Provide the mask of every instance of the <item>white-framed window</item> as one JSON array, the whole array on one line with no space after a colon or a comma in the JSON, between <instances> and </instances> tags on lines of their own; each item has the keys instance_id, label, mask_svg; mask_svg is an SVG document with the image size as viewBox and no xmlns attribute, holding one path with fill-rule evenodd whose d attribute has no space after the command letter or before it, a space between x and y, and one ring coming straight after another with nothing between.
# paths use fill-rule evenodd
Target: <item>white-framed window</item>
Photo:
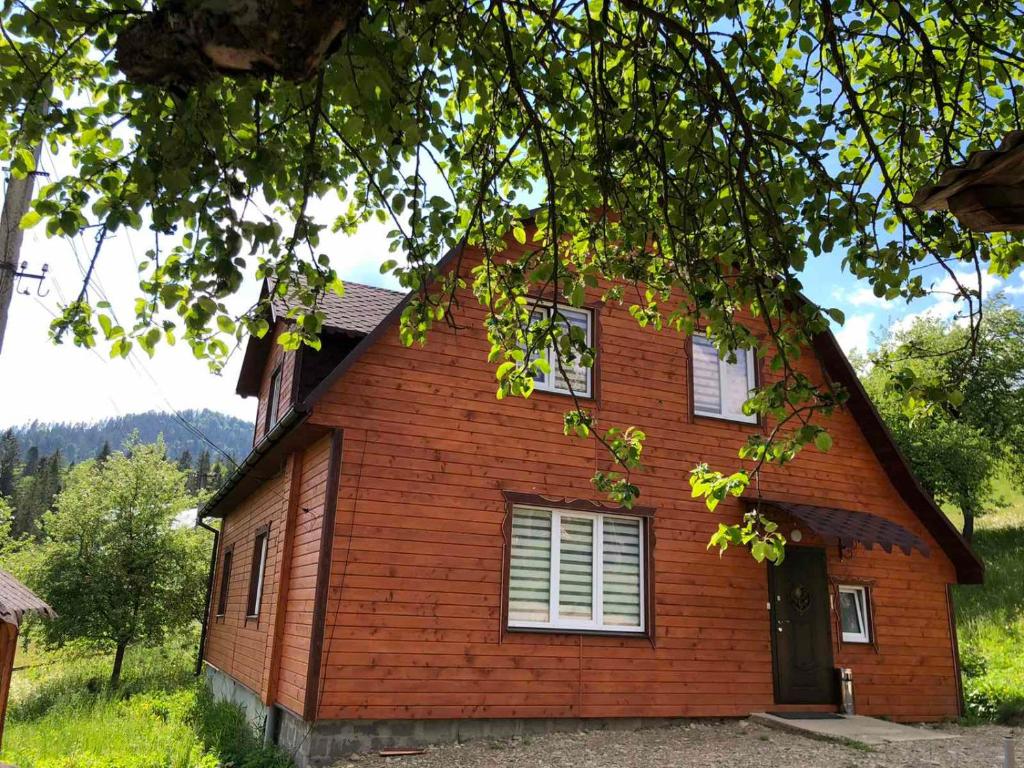
<instances>
[{"instance_id":1,"label":"white-framed window","mask_svg":"<svg viewBox=\"0 0 1024 768\"><path fill-rule=\"evenodd\" d=\"M253 559L250 572L250 578L246 614L247 618L254 618L260 615L269 540L269 529L265 528L257 532L254 543Z\"/></svg>"},{"instance_id":2,"label":"white-framed window","mask_svg":"<svg viewBox=\"0 0 1024 768\"><path fill-rule=\"evenodd\" d=\"M870 643L870 628L868 616L868 595L866 586L848 585L838 585L840 620L843 642L856 643Z\"/></svg>"},{"instance_id":3,"label":"white-framed window","mask_svg":"<svg viewBox=\"0 0 1024 768\"><path fill-rule=\"evenodd\" d=\"M645 628L645 571L644 526L642 518L536 507L518 507L513 510L510 551L508 623L509 628L629 632L643 632Z\"/></svg>"},{"instance_id":4,"label":"white-framed window","mask_svg":"<svg viewBox=\"0 0 1024 768\"><path fill-rule=\"evenodd\" d=\"M716 349L705 334L693 334L692 341L693 401L695 414L754 424L757 419L756 415L743 414L742 406L756 385L754 355L752 350L735 350L735 363L720 359Z\"/></svg>"},{"instance_id":5,"label":"white-framed window","mask_svg":"<svg viewBox=\"0 0 1024 768\"><path fill-rule=\"evenodd\" d=\"M534 370L533 377L536 389L566 394L570 393L570 383L573 392L580 397L592 397L592 367L583 366L577 356L571 361L563 362L564 374L559 366L556 345L552 344L543 350L535 350L531 356L531 360L544 356L549 366L549 373ZM588 310L558 306L554 311L551 307L539 308L533 312L532 321L536 322L546 319L555 313L555 321L565 328L578 328L583 333L586 345L591 348L593 344L592 313Z\"/></svg>"},{"instance_id":6,"label":"white-framed window","mask_svg":"<svg viewBox=\"0 0 1024 768\"><path fill-rule=\"evenodd\" d=\"M269 433L271 429L275 426L278 420L278 413L280 402L282 375L282 370L280 365L274 371L271 377L267 401L267 408L265 416L265 427L264 432Z\"/></svg>"}]
</instances>

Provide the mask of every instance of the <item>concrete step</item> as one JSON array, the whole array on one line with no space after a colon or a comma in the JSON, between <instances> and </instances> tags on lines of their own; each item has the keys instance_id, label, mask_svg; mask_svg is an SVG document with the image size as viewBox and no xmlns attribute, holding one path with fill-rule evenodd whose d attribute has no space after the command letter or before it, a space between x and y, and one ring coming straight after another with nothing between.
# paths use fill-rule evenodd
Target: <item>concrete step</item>
<instances>
[{"instance_id":1,"label":"concrete step","mask_svg":"<svg viewBox=\"0 0 1024 768\"><path fill-rule=\"evenodd\" d=\"M929 740L939 740L956 738L956 736L922 726L910 726L864 716L852 715L841 715L833 719L791 719L764 712L751 714L750 721L772 728L802 735L807 737L842 742L853 742L874 746L889 743Z\"/></svg>"}]
</instances>

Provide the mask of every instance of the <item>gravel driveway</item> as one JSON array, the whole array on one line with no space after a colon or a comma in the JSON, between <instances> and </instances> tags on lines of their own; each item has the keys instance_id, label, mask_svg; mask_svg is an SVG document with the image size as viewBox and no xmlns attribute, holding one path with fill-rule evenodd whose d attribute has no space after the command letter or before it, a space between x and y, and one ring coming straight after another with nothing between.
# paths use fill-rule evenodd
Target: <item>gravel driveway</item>
<instances>
[{"instance_id":1,"label":"gravel driveway","mask_svg":"<svg viewBox=\"0 0 1024 768\"><path fill-rule=\"evenodd\" d=\"M383 758L376 754L354 756L337 764L341 768L495 768L693 768L711 766L734 768L963 768L1000 768L1003 764L1003 738L1011 729L994 725L968 728L948 725L942 729L960 736L954 740L920 741L869 748L813 740L742 721L693 722L692 723L640 731L606 731L586 733L553 734L500 741L481 741L431 748L423 755ZM1024 766L1024 732L1016 740L1017 766Z\"/></svg>"}]
</instances>

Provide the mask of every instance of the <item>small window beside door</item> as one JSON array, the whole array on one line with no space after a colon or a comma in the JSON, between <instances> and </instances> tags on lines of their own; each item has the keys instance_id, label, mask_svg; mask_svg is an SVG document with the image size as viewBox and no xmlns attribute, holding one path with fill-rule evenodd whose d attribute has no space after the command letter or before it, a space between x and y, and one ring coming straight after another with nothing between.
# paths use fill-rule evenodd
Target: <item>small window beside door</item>
<instances>
[{"instance_id":1,"label":"small window beside door","mask_svg":"<svg viewBox=\"0 0 1024 768\"><path fill-rule=\"evenodd\" d=\"M735 362L721 359L716 348L704 333L692 335L692 358L693 406L695 415L711 417L746 423L756 423L758 417L754 414L747 415L743 411L743 405L756 385L754 356L752 350L735 350Z\"/></svg>"},{"instance_id":2,"label":"small window beside door","mask_svg":"<svg viewBox=\"0 0 1024 768\"><path fill-rule=\"evenodd\" d=\"M265 573L269 539L269 528L264 528L257 532L254 545L253 559L250 574L249 588L246 613L247 618L255 618L259 616L263 591L263 585Z\"/></svg>"},{"instance_id":3,"label":"small window beside door","mask_svg":"<svg viewBox=\"0 0 1024 768\"><path fill-rule=\"evenodd\" d=\"M848 643L871 643L868 605L868 596L867 587L854 585L839 585L838 589L842 640Z\"/></svg>"}]
</instances>

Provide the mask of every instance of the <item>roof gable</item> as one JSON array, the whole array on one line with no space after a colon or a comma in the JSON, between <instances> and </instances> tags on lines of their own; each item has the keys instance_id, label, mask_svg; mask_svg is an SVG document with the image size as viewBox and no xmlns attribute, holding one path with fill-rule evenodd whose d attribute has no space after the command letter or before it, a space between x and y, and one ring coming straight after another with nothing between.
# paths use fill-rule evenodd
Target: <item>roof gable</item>
<instances>
[{"instance_id":1,"label":"roof gable","mask_svg":"<svg viewBox=\"0 0 1024 768\"><path fill-rule=\"evenodd\" d=\"M896 491L933 537L954 565L959 583L981 583L984 573L984 565L913 474L907 460L896 444L831 331L827 331L814 337L813 347L817 357L829 377L846 387L849 394L847 407ZM388 292L395 300L391 307L363 337L353 349L310 393L295 409L304 414L352 367L399 318L413 296L412 292L401 296L393 292ZM438 262L438 270L443 271L451 267L463 251L464 243L459 243ZM371 311L380 311L382 302L373 304Z\"/></svg>"},{"instance_id":2,"label":"roof gable","mask_svg":"<svg viewBox=\"0 0 1024 768\"><path fill-rule=\"evenodd\" d=\"M325 314L324 327L327 331L359 337L367 335L383 322L392 308L403 300L404 294L397 291L346 281L343 294L339 296L331 291L319 297L317 308ZM278 322L291 322L288 314L293 305L288 298L275 295L271 298L270 307L271 329L262 337L250 337L246 345L236 390L237 394L246 397L258 395L266 360L273 347L274 339L273 326ZM265 300L269 293L269 281L264 281L261 291L260 301Z\"/></svg>"}]
</instances>

